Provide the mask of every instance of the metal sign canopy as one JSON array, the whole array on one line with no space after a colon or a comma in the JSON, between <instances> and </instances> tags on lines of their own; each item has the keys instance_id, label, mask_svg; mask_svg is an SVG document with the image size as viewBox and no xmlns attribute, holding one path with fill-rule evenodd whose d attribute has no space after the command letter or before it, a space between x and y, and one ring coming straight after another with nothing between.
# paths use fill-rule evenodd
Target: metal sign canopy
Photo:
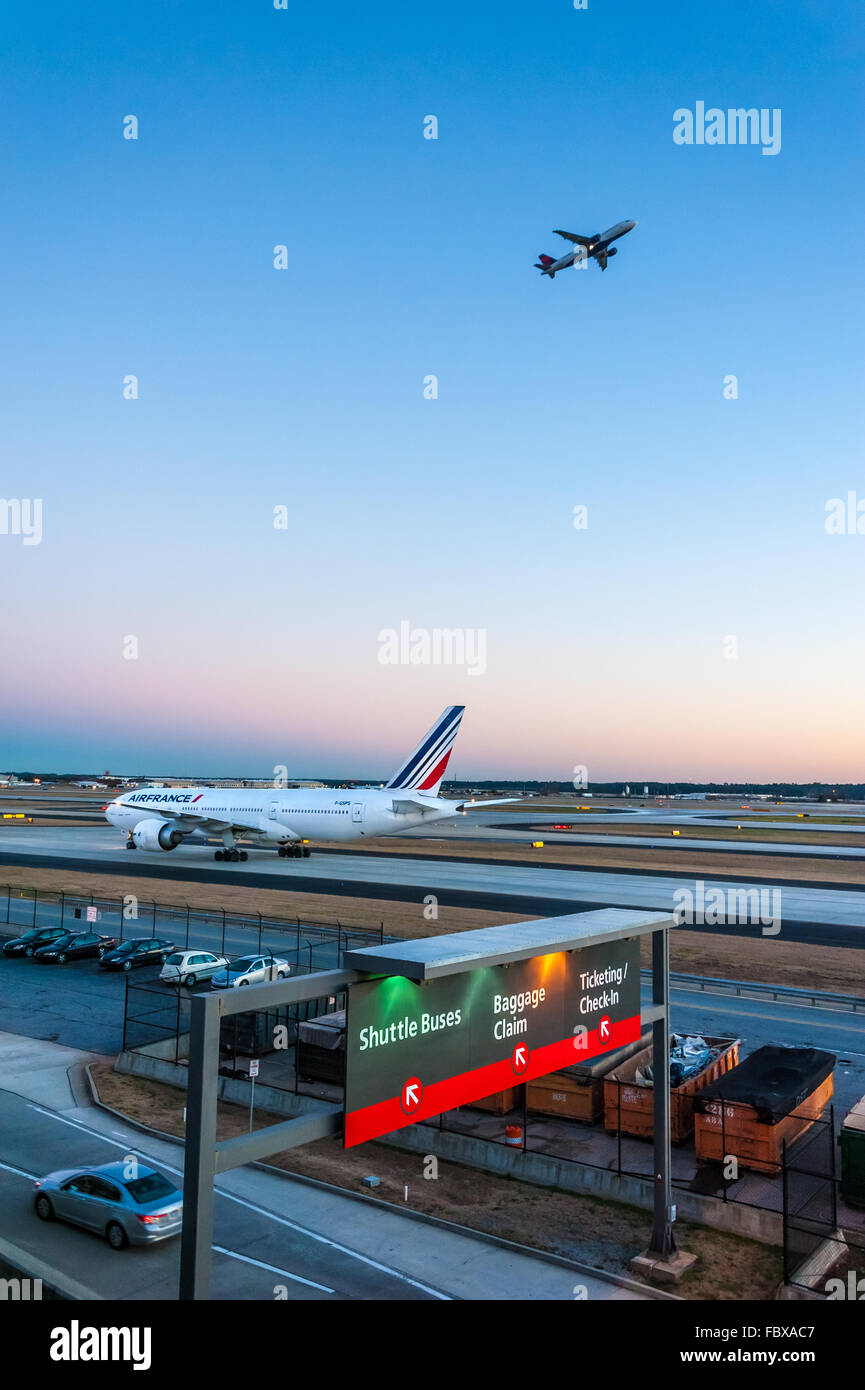
<instances>
[{"instance_id":1,"label":"metal sign canopy","mask_svg":"<svg viewBox=\"0 0 865 1390\"><path fill-rule=\"evenodd\" d=\"M662 912L641 912L629 909L604 909L438 936L382 944L345 952L344 960L347 967L379 974L398 975L419 981L530 959L549 954L576 950L632 937L670 925L670 915Z\"/></svg>"},{"instance_id":2,"label":"metal sign canopy","mask_svg":"<svg viewBox=\"0 0 865 1390\"><path fill-rule=\"evenodd\" d=\"M323 998L348 988L351 1012L351 987L392 977L414 982L421 990L426 982L564 953L584 951L650 934L652 939L652 1004L640 1008L640 1025L652 1023L654 1058L654 1221L650 1254L667 1260L676 1250L672 1232L669 1064L669 931L676 923L670 914L626 909L606 909L347 951L344 968L247 988L191 997L183 1219L179 1299L208 1299L214 1220L214 1181L218 1173L341 1131L345 1112L336 1109L302 1115L249 1134L217 1142L220 1022L227 1016Z\"/></svg>"}]
</instances>

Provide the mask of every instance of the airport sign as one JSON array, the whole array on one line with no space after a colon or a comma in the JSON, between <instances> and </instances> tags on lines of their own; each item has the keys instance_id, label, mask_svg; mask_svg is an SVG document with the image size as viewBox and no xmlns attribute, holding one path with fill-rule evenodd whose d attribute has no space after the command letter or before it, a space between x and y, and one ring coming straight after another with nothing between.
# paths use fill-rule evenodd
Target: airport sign
<instances>
[{"instance_id":1,"label":"airport sign","mask_svg":"<svg viewBox=\"0 0 865 1390\"><path fill-rule=\"evenodd\" d=\"M572 951L561 951L422 981L396 975L352 984L348 1000L344 1144L350 1147L638 1040L641 1032L639 941L635 938L604 942Z\"/></svg>"}]
</instances>

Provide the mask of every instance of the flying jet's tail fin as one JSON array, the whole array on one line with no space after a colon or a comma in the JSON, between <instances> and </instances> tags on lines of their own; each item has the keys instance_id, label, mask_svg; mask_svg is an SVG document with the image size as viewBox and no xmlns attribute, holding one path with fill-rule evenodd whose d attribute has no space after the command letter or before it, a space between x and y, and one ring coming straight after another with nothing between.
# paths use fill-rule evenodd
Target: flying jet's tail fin
<instances>
[{"instance_id":1,"label":"flying jet's tail fin","mask_svg":"<svg viewBox=\"0 0 865 1390\"><path fill-rule=\"evenodd\" d=\"M548 255L540 252L538 262L535 263L536 268L543 270L547 268L554 263L554 259Z\"/></svg>"},{"instance_id":2,"label":"flying jet's tail fin","mask_svg":"<svg viewBox=\"0 0 865 1390\"><path fill-rule=\"evenodd\" d=\"M387 790L409 790L422 791L434 796L437 794L449 760L465 706L452 706L447 708L413 751L409 757L386 785Z\"/></svg>"}]
</instances>

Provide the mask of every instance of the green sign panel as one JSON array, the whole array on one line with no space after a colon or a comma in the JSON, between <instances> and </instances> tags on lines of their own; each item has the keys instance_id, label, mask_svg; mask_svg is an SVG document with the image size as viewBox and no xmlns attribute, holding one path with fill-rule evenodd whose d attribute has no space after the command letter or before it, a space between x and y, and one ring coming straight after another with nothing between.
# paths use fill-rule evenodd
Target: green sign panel
<instances>
[{"instance_id":1,"label":"green sign panel","mask_svg":"<svg viewBox=\"0 0 865 1390\"><path fill-rule=\"evenodd\" d=\"M397 975L351 986L348 1005L345 1138L346 1148L630 1043L640 1037L639 940L635 939L600 944L572 952L557 952L514 963L473 970L420 984Z\"/></svg>"}]
</instances>

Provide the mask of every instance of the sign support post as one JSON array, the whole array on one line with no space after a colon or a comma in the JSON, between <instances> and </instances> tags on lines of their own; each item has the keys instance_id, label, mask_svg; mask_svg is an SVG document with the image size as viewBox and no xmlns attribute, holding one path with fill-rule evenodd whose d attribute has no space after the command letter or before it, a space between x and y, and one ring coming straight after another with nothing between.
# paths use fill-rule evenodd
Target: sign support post
<instances>
[{"instance_id":1,"label":"sign support post","mask_svg":"<svg viewBox=\"0 0 865 1390\"><path fill-rule=\"evenodd\" d=\"M217 996L194 996L191 1000L189 1063L188 1067L186 1144L184 1172L180 1283L179 1296L181 1300L207 1300L209 1296L214 1194L213 1188L216 1169L217 1099L219 1057L220 1001Z\"/></svg>"},{"instance_id":2,"label":"sign support post","mask_svg":"<svg viewBox=\"0 0 865 1390\"><path fill-rule=\"evenodd\" d=\"M667 930L655 930L652 934L652 1007L650 1011L653 1035L653 1158L654 1162L653 1231L649 1249L631 1261L631 1268L636 1273L658 1283L677 1283L696 1261L696 1255L677 1249L673 1232L671 1124L670 1073L669 970L669 934Z\"/></svg>"},{"instance_id":3,"label":"sign support post","mask_svg":"<svg viewBox=\"0 0 865 1390\"><path fill-rule=\"evenodd\" d=\"M651 1252L666 1260L676 1251L672 1225L670 1063L669 986L669 934L666 929L652 933L652 1000L659 1012L653 1021L653 1087L654 1215Z\"/></svg>"}]
</instances>

